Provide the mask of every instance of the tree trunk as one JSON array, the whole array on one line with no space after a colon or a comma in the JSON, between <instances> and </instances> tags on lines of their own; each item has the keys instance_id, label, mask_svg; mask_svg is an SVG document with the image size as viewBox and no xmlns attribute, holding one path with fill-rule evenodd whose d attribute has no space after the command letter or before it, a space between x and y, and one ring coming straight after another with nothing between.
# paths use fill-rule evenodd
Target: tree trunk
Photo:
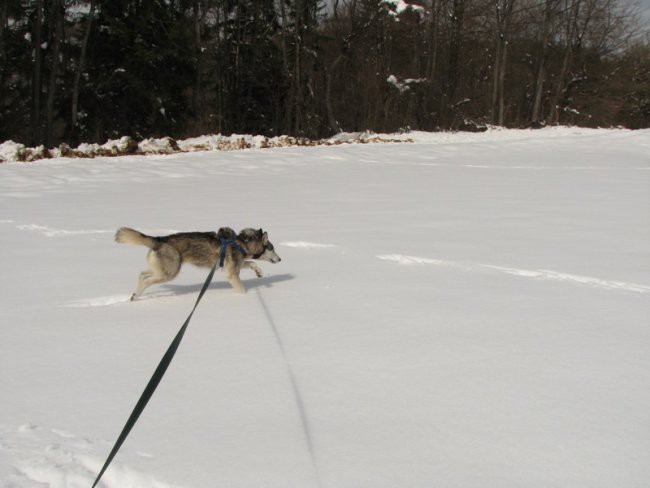
<instances>
[{"instance_id":1,"label":"tree trunk","mask_svg":"<svg viewBox=\"0 0 650 488\"><path fill-rule=\"evenodd\" d=\"M52 50L51 64L46 107L46 123L45 146L50 147L53 141L54 104L56 96L56 82L58 74L60 51L63 34L63 14L64 8L61 0L53 0L52 5L51 19L52 27L52 41L53 45Z\"/></svg>"},{"instance_id":2,"label":"tree trunk","mask_svg":"<svg viewBox=\"0 0 650 488\"><path fill-rule=\"evenodd\" d=\"M5 57L6 59L4 36L4 32L6 27L8 16L8 3L4 1L0 7L0 66L5 66Z\"/></svg>"},{"instance_id":3,"label":"tree trunk","mask_svg":"<svg viewBox=\"0 0 650 488\"><path fill-rule=\"evenodd\" d=\"M567 76L573 63L575 46L574 41L577 25L578 16L580 8L581 0L571 0L571 4L569 10L569 15L567 19L566 30L566 45L560 72L557 79L557 83L554 94L551 98L550 107L550 124L559 124L559 117L560 109L559 105L568 85Z\"/></svg>"},{"instance_id":4,"label":"tree trunk","mask_svg":"<svg viewBox=\"0 0 650 488\"><path fill-rule=\"evenodd\" d=\"M499 31L495 45L495 54L493 60L493 78L491 104L491 120L492 124L498 125L497 117L497 105L499 93L499 80L501 68L501 52L503 48L502 36Z\"/></svg>"},{"instance_id":5,"label":"tree trunk","mask_svg":"<svg viewBox=\"0 0 650 488\"><path fill-rule=\"evenodd\" d=\"M451 16L451 31L449 48L448 69L447 80L445 84L441 107L441 118L444 128L450 128L453 122L452 108L460 77L459 68L459 62L462 40L463 21L465 6L465 0L453 0Z\"/></svg>"},{"instance_id":6,"label":"tree trunk","mask_svg":"<svg viewBox=\"0 0 650 488\"><path fill-rule=\"evenodd\" d=\"M289 133L298 135L304 131L304 121L303 76L304 36L307 31L307 25L305 0L295 0L295 16L293 29L293 58L291 61L292 65L289 72L289 87L287 103L287 112L285 120L285 129Z\"/></svg>"},{"instance_id":7,"label":"tree trunk","mask_svg":"<svg viewBox=\"0 0 650 488\"><path fill-rule=\"evenodd\" d=\"M284 119L282 132L291 133L293 113L292 99L294 91L294 76L290 65L288 44L289 32L289 23L285 3L284 1L279 1L282 27L281 28L281 45L284 73L288 80L289 84L287 94L287 99L284 104Z\"/></svg>"},{"instance_id":8,"label":"tree trunk","mask_svg":"<svg viewBox=\"0 0 650 488\"><path fill-rule=\"evenodd\" d=\"M431 124L440 125L439 114L435 114L436 110L436 106L440 92L441 85L436 77L438 68L439 42L440 36L440 23L441 11L443 0L432 0L431 5L431 19L429 37L429 51L426 62L426 76L429 80L429 90L425 98L427 119Z\"/></svg>"},{"instance_id":9,"label":"tree trunk","mask_svg":"<svg viewBox=\"0 0 650 488\"><path fill-rule=\"evenodd\" d=\"M194 50L196 57L196 70L194 82L194 88L192 92L192 106L196 122L195 131L197 128L201 134L207 132L205 113L205 103L203 89L203 68L204 62L203 49L203 23L207 6L200 0L193 0L193 7Z\"/></svg>"},{"instance_id":10,"label":"tree trunk","mask_svg":"<svg viewBox=\"0 0 650 488\"><path fill-rule=\"evenodd\" d=\"M73 83L71 115L71 138L77 143L78 129L77 125L78 121L78 104L80 85L80 81L85 65L88 47L89 39L94 18L96 0L91 0L89 13L86 24L86 28L83 40L82 47Z\"/></svg>"},{"instance_id":11,"label":"tree trunk","mask_svg":"<svg viewBox=\"0 0 650 488\"><path fill-rule=\"evenodd\" d=\"M215 38L214 49L216 53L216 61L214 64L214 74L216 82L215 93L215 107L210 110L215 110L216 124L216 129L217 133L222 133L224 129L224 95L223 97L225 80L224 69L225 64L223 60L226 55L224 51L223 37L217 36ZM215 10L215 25L220 26L223 19L227 18L227 14L224 9L224 4L220 2Z\"/></svg>"},{"instance_id":12,"label":"tree trunk","mask_svg":"<svg viewBox=\"0 0 650 488\"><path fill-rule=\"evenodd\" d=\"M505 87L504 87L507 64L508 38L515 0L504 0L497 3L496 20L497 18L497 34L495 52L495 59L493 75L492 108L492 123L501 126L504 124L505 101Z\"/></svg>"},{"instance_id":13,"label":"tree trunk","mask_svg":"<svg viewBox=\"0 0 650 488\"><path fill-rule=\"evenodd\" d=\"M531 122L533 126L538 126L543 118L541 113L543 89L546 76L546 63L548 55L548 51L550 40L550 28L553 11L558 4L558 0L546 0L545 5L544 17L542 31L542 41L536 78L531 118Z\"/></svg>"},{"instance_id":14,"label":"tree trunk","mask_svg":"<svg viewBox=\"0 0 650 488\"><path fill-rule=\"evenodd\" d=\"M36 0L33 38L34 54L34 61L32 83L32 104L31 123L32 145L37 145L41 143L41 93L42 61L41 35L42 27L42 5L41 0Z\"/></svg>"},{"instance_id":15,"label":"tree trunk","mask_svg":"<svg viewBox=\"0 0 650 488\"><path fill-rule=\"evenodd\" d=\"M497 123L500 127L504 125L505 113L505 78L507 63L508 42L507 40L503 42L502 50L501 54L502 56L499 68L498 84L499 88L498 93L498 106L497 108L498 112Z\"/></svg>"},{"instance_id":16,"label":"tree trunk","mask_svg":"<svg viewBox=\"0 0 650 488\"><path fill-rule=\"evenodd\" d=\"M437 63L438 50L439 28L439 16L440 10L439 6L440 0L432 0L432 13L430 37L430 44L429 55L427 59L427 75L432 83L435 78Z\"/></svg>"},{"instance_id":17,"label":"tree trunk","mask_svg":"<svg viewBox=\"0 0 650 488\"><path fill-rule=\"evenodd\" d=\"M5 96L4 92L5 84L5 79L9 72L6 60L7 59L6 48L4 40L4 34L8 18L8 4L5 0L0 7L0 106L4 106Z\"/></svg>"},{"instance_id":18,"label":"tree trunk","mask_svg":"<svg viewBox=\"0 0 650 488\"><path fill-rule=\"evenodd\" d=\"M325 101L329 125L331 130L335 133L341 132L341 128L335 116L332 105L331 100L331 94L332 76L338 65L343 59L345 55L341 54L334 61L331 65L326 75L326 82Z\"/></svg>"}]
</instances>

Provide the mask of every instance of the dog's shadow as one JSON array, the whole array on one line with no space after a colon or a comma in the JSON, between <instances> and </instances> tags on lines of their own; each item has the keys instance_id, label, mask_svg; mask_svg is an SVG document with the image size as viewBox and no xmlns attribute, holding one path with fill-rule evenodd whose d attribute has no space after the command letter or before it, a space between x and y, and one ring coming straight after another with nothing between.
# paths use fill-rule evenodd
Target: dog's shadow
<instances>
[{"instance_id":1,"label":"dog's shadow","mask_svg":"<svg viewBox=\"0 0 650 488\"><path fill-rule=\"evenodd\" d=\"M266 276L261 278L242 279L243 286L248 290L259 288L267 288L271 287L276 283L292 280L296 277L291 274L281 274L277 275ZM170 284L164 284L163 287L177 295L196 294L202 289L203 285L201 284L184 285ZM232 289L231 285L226 280L218 280L212 282L207 290Z\"/></svg>"}]
</instances>

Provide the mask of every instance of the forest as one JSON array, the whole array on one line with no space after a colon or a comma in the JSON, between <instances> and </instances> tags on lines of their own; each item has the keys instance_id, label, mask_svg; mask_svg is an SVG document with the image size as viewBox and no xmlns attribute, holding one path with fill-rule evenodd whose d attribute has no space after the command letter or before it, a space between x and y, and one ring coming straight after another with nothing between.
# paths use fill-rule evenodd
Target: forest
<instances>
[{"instance_id":1,"label":"forest","mask_svg":"<svg viewBox=\"0 0 650 488\"><path fill-rule=\"evenodd\" d=\"M3 0L0 10L0 139L50 147L63 143L100 142L127 135L135 139L166 136L183 138L206 134L254 134L320 138L343 131L480 130L488 125L535 128L550 125L641 128L650 126L650 38L634 7L619 0L358 0Z\"/></svg>"}]
</instances>

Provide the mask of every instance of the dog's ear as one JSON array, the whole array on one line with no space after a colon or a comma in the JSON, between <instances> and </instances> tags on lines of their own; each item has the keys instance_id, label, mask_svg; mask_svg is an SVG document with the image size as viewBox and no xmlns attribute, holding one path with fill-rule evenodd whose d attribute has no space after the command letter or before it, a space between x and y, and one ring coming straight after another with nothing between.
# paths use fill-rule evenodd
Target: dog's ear
<instances>
[{"instance_id":1,"label":"dog's ear","mask_svg":"<svg viewBox=\"0 0 650 488\"><path fill-rule=\"evenodd\" d=\"M269 241L267 232L263 232L262 237L262 241L263 245L267 245Z\"/></svg>"}]
</instances>

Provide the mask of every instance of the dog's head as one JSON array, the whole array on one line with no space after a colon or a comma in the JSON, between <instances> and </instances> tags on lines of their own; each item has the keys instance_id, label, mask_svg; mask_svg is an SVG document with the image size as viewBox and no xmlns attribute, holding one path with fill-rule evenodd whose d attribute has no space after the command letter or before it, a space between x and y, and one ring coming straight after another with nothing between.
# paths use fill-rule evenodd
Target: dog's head
<instances>
[{"instance_id":1,"label":"dog's head","mask_svg":"<svg viewBox=\"0 0 650 488\"><path fill-rule=\"evenodd\" d=\"M275 251L273 244L269 241L268 234L261 229L256 230L251 228L247 228L242 230L239 234L239 239L243 241L252 257L254 259L264 260L273 263L277 263L281 261L281 259Z\"/></svg>"}]
</instances>

